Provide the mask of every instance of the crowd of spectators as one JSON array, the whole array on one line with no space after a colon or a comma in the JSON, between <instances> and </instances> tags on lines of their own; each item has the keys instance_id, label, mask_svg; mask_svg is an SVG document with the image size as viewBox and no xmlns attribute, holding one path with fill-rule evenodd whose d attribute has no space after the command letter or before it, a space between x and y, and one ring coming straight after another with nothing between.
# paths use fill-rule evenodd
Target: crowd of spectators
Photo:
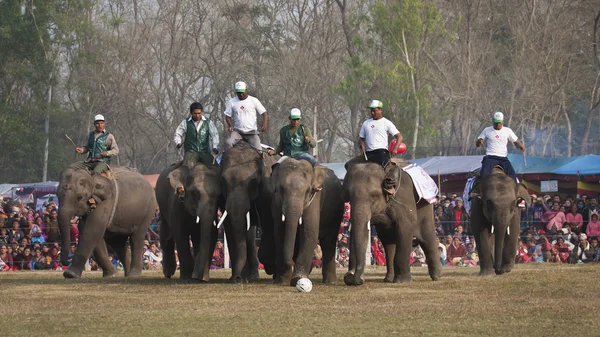
<instances>
[{"instance_id":1,"label":"crowd of spectators","mask_svg":"<svg viewBox=\"0 0 600 337\"><path fill-rule=\"evenodd\" d=\"M521 230L516 259L517 263L543 262L564 263L583 263L600 261L600 227L598 197L582 195L578 200L568 196L562 200L559 195L539 197L532 193L532 205L520 204ZM57 217L57 205L53 202L47 202L37 210L19 201L4 200L0 204L0 271L19 270L62 270L67 267L60 264L60 236ZM434 221L441 263L446 266L477 266L479 261L474 238L471 231L470 217L462 199L455 194L443 195L434 205ZM154 220L150 227L144 245L143 261L145 269L162 269L162 254L159 238L160 225L158 209ZM339 228L335 258L337 267L347 267L349 262L350 205L346 204L342 221ZM371 264L382 266L386 264L385 250L377 235L375 228L371 228ZM225 257L223 231L220 227L216 245L212 256L211 269L224 268ZM425 254L415 239L410 260L413 266L425 266ZM75 251L78 240L78 219L74 217L71 221L69 260ZM322 249L318 244L314 252L313 267L321 268ZM117 269L122 269L122 264L109 247L109 256ZM92 257L88 267L92 270L100 269Z\"/></svg>"}]
</instances>

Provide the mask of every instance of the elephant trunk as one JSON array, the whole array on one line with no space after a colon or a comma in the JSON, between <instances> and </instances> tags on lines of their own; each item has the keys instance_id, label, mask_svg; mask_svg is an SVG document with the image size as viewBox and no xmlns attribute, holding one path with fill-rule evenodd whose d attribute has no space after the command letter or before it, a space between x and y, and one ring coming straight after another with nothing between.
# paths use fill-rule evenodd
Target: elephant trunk
<instances>
[{"instance_id":1,"label":"elephant trunk","mask_svg":"<svg viewBox=\"0 0 600 337\"><path fill-rule=\"evenodd\" d=\"M214 242L213 237L214 237L213 233L216 229L213 224L216 216L216 211L215 207L204 207L203 211L197 213L197 217L198 221L197 225L200 229L200 239L198 248L194 247L196 251L194 270L192 276L193 278L201 280L208 281L208 275L209 263L210 263L216 242Z\"/></svg>"},{"instance_id":2,"label":"elephant trunk","mask_svg":"<svg viewBox=\"0 0 600 337\"><path fill-rule=\"evenodd\" d=\"M371 215L369 205L361 205L355 202L351 210L351 222L350 261L349 272L344 278L345 283L348 285L362 285L364 281L363 275L365 266L366 252L367 246L369 242L368 231L368 225Z\"/></svg>"},{"instance_id":3,"label":"elephant trunk","mask_svg":"<svg viewBox=\"0 0 600 337\"><path fill-rule=\"evenodd\" d=\"M68 255L71 242L70 241L70 222L74 215L73 210L69 207L64 206L60 208L58 216L59 229L61 237L62 242L61 253L61 261L62 265L67 266L68 264Z\"/></svg>"},{"instance_id":4,"label":"elephant trunk","mask_svg":"<svg viewBox=\"0 0 600 337\"><path fill-rule=\"evenodd\" d=\"M302 204L290 207L286 207L286 213L282 214L285 216L285 230L283 248L283 259L285 271L289 271L293 264L296 236L300 220L302 213Z\"/></svg>"}]
</instances>

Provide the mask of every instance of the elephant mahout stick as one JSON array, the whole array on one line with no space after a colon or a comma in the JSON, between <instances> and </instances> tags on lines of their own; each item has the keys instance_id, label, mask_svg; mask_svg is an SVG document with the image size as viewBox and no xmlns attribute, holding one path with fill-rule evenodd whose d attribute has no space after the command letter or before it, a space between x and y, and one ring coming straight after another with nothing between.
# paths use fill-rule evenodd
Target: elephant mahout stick
<instances>
[{"instance_id":1,"label":"elephant mahout stick","mask_svg":"<svg viewBox=\"0 0 600 337\"><path fill-rule=\"evenodd\" d=\"M77 147L77 146L71 138L66 134L65 135L65 136L72 144L76 149Z\"/></svg>"}]
</instances>

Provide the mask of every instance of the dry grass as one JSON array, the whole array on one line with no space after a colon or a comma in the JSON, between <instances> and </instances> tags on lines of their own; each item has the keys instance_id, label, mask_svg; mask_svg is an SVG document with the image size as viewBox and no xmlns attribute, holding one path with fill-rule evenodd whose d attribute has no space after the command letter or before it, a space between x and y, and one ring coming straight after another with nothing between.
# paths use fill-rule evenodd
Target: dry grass
<instances>
[{"instance_id":1,"label":"dry grass","mask_svg":"<svg viewBox=\"0 0 600 337\"><path fill-rule=\"evenodd\" d=\"M595 307L600 288L597 277L600 265L519 265L512 273L499 277L483 278L476 276L479 268L444 268L444 277L439 283L430 281L425 268L414 268L412 284L386 284L382 282L384 271L383 267L368 269L366 285L359 287L343 286L343 270L339 270L338 285L322 286L317 271L313 271L313 292L306 294L297 292L292 287L271 285L266 275L256 284L242 286L225 283L230 271L213 272L211 284L183 284L162 278L161 272L147 272L139 279L118 278L103 280L99 272L86 272L82 280L64 280L60 272L22 272L0 273L0 292L3 308L0 336L156 336L187 335L194 336L217 335L244 336L269 335L375 335L401 334L411 336L501 336L598 335L600 325Z\"/></svg>"}]
</instances>

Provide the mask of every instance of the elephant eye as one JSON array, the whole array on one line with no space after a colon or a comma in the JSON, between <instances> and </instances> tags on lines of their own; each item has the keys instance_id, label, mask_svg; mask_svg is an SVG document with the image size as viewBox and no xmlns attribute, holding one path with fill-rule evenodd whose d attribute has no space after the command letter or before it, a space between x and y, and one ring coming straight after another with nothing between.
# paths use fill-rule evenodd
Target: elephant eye
<instances>
[{"instance_id":1,"label":"elephant eye","mask_svg":"<svg viewBox=\"0 0 600 337\"><path fill-rule=\"evenodd\" d=\"M83 199L83 196L82 195L78 195L77 197L77 201L79 201Z\"/></svg>"}]
</instances>

